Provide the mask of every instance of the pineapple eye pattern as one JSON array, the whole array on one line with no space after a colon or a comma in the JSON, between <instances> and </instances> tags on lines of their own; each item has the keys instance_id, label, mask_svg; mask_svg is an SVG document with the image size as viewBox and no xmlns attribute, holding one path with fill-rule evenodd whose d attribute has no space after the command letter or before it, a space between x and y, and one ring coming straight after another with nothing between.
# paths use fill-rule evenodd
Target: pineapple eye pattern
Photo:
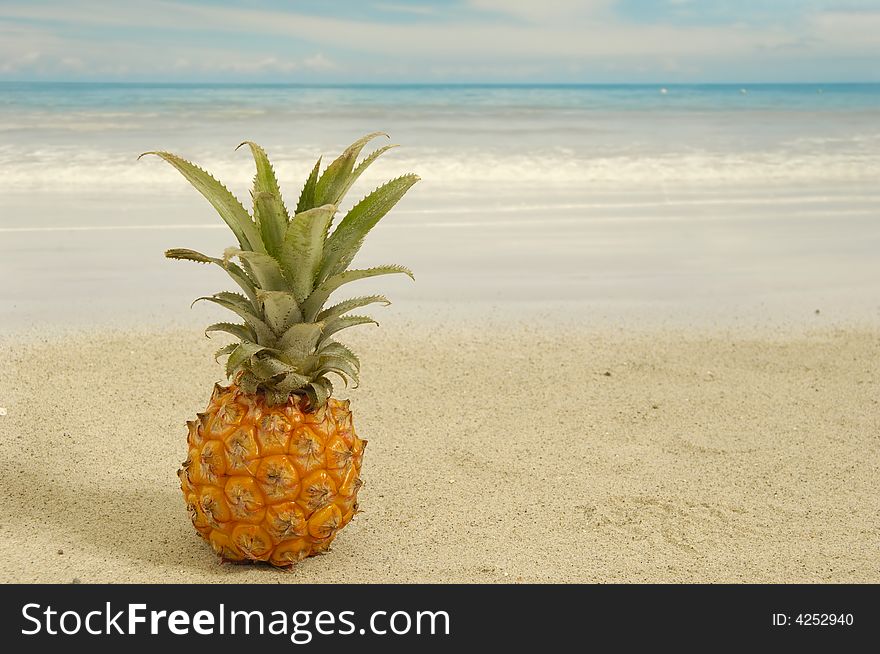
<instances>
[{"instance_id":1,"label":"pineapple eye pattern","mask_svg":"<svg viewBox=\"0 0 880 654\"><path fill-rule=\"evenodd\" d=\"M238 424L217 438L208 432L201 447L192 447L179 472L189 515L198 533L209 542L216 553L225 561L268 561L277 566L288 567L314 554L327 551L339 530L353 518L357 511L357 493L362 483L359 477L364 442L357 438L341 403L331 398L327 403L336 409L317 422L296 427L287 414L277 415L258 410L235 412L242 416ZM276 442L279 433L290 439L284 454L272 454L275 448L264 449L261 444ZM348 434L340 433L338 423L347 424ZM218 406L224 406L225 395L216 398Z\"/></svg>"},{"instance_id":2,"label":"pineapple eye pattern","mask_svg":"<svg viewBox=\"0 0 880 654\"><path fill-rule=\"evenodd\" d=\"M264 513L262 510L265 504L264 499L253 477L245 476L236 476L230 478L226 485L225 494L228 499L230 509L235 519L247 522L259 522L262 518Z\"/></svg>"},{"instance_id":3,"label":"pineapple eye pattern","mask_svg":"<svg viewBox=\"0 0 880 654\"><path fill-rule=\"evenodd\" d=\"M334 504L330 504L313 515L308 524L309 534L315 538L320 540L324 540L333 537L340 527L342 523L342 514L340 508Z\"/></svg>"},{"instance_id":4,"label":"pineapple eye pattern","mask_svg":"<svg viewBox=\"0 0 880 654\"><path fill-rule=\"evenodd\" d=\"M290 437L291 425L284 416L276 414L270 414L262 419L260 423L260 428L258 432L261 450L263 454L283 454L287 452Z\"/></svg>"},{"instance_id":5,"label":"pineapple eye pattern","mask_svg":"<svg viewBox=\"0 0 880 654\"><path fill-rule=\"evenodd\" d=\"M324 463L324 452L325 446L319 435L307 427L301 427L294 435L291 441L290 448L290 452L295 458L299 466L306 470L312 470L320 466Z\"/></svg>"},{"instance_id":6,"label":"pineapple eye pattern","mask_svg":"<svg viewBox=\"0 0 880 654\"><path fill-rule=\"evenodd\" d=\"M257 472L257 477L264 493L269 501L295 499L299 490L298 476L295 466L287 456L274 456L263 459Z\"/></svg>"},{"instance_id":7,"label":"pineapple eye pattern","mask_svg":"<svg viewBox=\"0 0 880 654\"><path fill-rule=\"evenodd\" d=\"M195 502L187 500L187 511L191 521L195 525L198 521L198 513L196 507Z\"/></svg>"},{"instance_id":8,"label":"pineapple eye pattern","mask_svg":"<svg viewBox=\"0 0 880 654\"><path fill-rule=\"evenodd\" d=\"M341 438L337 437L326 447L327 459L327 467L333 469L341 469L343 472L350 467L354 455L351 449Z\"/></svg>"},{"instance_id":9,"label":"pineapple eye pattern","mask_svg":"<svg viewBox=\"0 0 880 654\"><path fill-rule=\"evenodd\" d=\"M222 402L216 411L211 426L211 431L213 436L219 436L227 432L229 428L238 424L244 415L245 409L231 401L226 400Z\"/></svg>"},{"instance_id":10,"label":"pineapple eye pattern","mask_svg":"<svg viewBox=\"0 0 880 654\"><path fill-rule=\"evenodd\" d=\"M262 433L266 439L273 438L282 442L286 438L291 428L291 426L284 416L276 414L271 414L263 418L262 423Z\"/></svg>"},{"instance_id":11,"label":"pineapple eye pattern","mask_svg":"<svg viewBox=\"0 0 880 654\"><path fill-rule=\"evenodd\" d=\"M243 474L256 468L255 460L259 457L258 445L250 429L240 428L233 432L225 439L228 470L229 474Z\"/></svg>"},{"instance_id":12,"label":"pineapple eye pattern","mask_svg":"<svg viewBox=\"0 0 880 654\"><path fill-rule=\"evenodd\" d=\"M314 473L303 481L303 492L302 501L310 513L328 505L335 498L336 492L336 487L332 479L325 471L321 470Z\"/></svg>"},{"instance_id":13,"label":"pineapple eye pattern","mask_svg":"<svg viewBox=\"0 0 880 654\"><path fill-rule=\"evenodd\" d=\"M193 453L191 450L179 469L177 474L181 484L181 488L185 494L191 491L194 486L194 482L191 474L193 459Z\"/></svg>"},{"instance_id":14,"label":"pineapple eye pattern","mask_svg":"<svg viewBox=\"0 0 880 654\"><path fill-rule=\"evenodd\" d=\"M262 528L252 525L238 525L233 532L232 540L239 550L243 552L246 557L253 560L260 560L268 557L272 549L272 542L271 538Z\"/></svg>"},{"instance_id":15,"label":"pineapple eye pattern","mask_svg":"<svg viewBox=\"0 0 880 654\"><path fill-rule=\"evenodd\" d=\"M215 529L219 529L223 523L229 519L229 510L222 498L218 498L213 491L205 492L201 497L200 502L200 506L207 522Z\"/></svg>"},{"instance_id":16,"label":"pineapple eye pattern","mask_svg":"<svg viewBox=\"0 0 880 654\"><path fill-rule=\"evenodd\" d=\"M199 455L199 473L202 479L209 483L216 484L220 476L224 474L226 466L221 444L216 441L208 441L203 447Z\"/></svg>"},{"instance_id":17,"label":"pineapple eye pattern","mask_svg":"<svg viewBox=\"0 0 880 654\"><path fill-rule=\"evenodd\" d=\"M234 543L231 537L223 532L218 530L214 530L210 534L208 538L210 544L215 553L225 561L239 561L244 558L244 554Z\"/></svg>"},{"instance_id":18,"label":"pineapple eye pattern","mask_svg":"<svg viewBox=\"0 0 880 654\"><path fill-rule=\"evenodd\" d=\"M281 505L272 506L268 509L266 521L268 531L280 541L300 537L306 534L306 522L302 511L295 503L291 502Z\"/></svg>"},{"instance_id":19,"label":"pineapple eye pattern","mask_svg":"<svg viewBox=\"0 0 880 654\"><path fill-rule=\"evenodd\" d=\"M203 440L200 423L195 420L191 420L186 423L188 430L188 436L187 441L190 446L200 446Z\"/></svg>"},{"instance_id":20,"label":"pineapple eye pattern","mask_svg":"<svg viewBox=\"0 0 880 654\"><path fill-rule=\"evenodd\" d=\"M228 449L230 463L232 467L240 467L243 463L248 452L241 436L235 437L230 441Z\"/></svg>"},{"instance_id":21,"label":"pineapple eye pattern","mask_svg":"<svg viewBox=\"0 0 880 654\"><path fill-rule=\"evenodd\" d=\"M272 555L271 560L274 565L286 567L295 564L309 556L313 551L312 545L307 538L297 540L287 541L277 546Z\"/></svg>"}]
</instances>

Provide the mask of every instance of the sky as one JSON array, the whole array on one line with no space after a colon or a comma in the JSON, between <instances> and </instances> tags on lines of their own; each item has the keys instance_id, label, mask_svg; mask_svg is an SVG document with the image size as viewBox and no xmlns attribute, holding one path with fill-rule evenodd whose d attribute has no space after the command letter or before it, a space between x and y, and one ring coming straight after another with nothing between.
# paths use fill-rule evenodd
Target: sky
<instances>
[{"instance_id":1,"label":"sky","mask_svg":"<svg viewBox=\"0 0 880 654\"><path fill-rule=\"evenodd\" d=\"M93 0L0 0L0 81L113 81L350 83L528 83L825 82L880 81L880 0L415 0L335 0L240 0L198 1L152 0L100 2Z\"/></svg>"}]
</instances>

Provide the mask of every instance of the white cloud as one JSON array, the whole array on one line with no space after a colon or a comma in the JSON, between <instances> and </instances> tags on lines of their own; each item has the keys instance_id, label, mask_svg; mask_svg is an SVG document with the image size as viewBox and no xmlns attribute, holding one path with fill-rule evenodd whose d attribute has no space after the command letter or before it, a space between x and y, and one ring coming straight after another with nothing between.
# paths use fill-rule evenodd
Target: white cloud
<instances>
[{"instance_id":1,"label":"white cloud","mask_svg":"<svg viewBox=\"0 0 880 654\"><path fill-rule=\"evenodd\" d=\"M320 53L300 59L285 58L270 55L262 56L243 56L216 51L211 57L205 57L205 52L200 50L197 57L179 57L165 64L156 62L157 68L171 70L180 73L204 73L208 74L227 73L245 76L266 75L285 75L301 71L324 71L337 69L337 65Z\"/></svg>"},{"instance_id":2,"label":"white cloud","mask_svg":"<svg viewBox=\"0 0 880 654\"><path fill-rule=\"evenodd\" d=\"M2 62L0 62L0 72L5 73L15 73L23 69L32 68L39 63L41 56L40 51L26 51L15 56L4 56Z\"/></svg>"},{"instance_id":3,"label":"white cloud","mask_svg":"<svg viewBox=\"0 0 880 654\"><path fill-rule=\"evenodd\" d=\"M146 39L136 40L113 37L97 40L91 38L67 36L52 31L51 27L39 27L3 22L2 18L8 12L24 18L27 14L25 8L8 5L0 8L0 74L10 78L19 78L27 75L53 79L63 79L65 75L81 75L112 78L130 75L154 78L228 74L242 76L283 76L301 72L337 70L340 66L321 52L296 57L268 52L243 52L233 47L190 45L179 39L158 44ZM123 13L84 11L68 17L64 12L70 10L62 8L56 17L86 24L124 24ZM42 16L46 7L34 6L35 17ZM167 19L155 17L154 22L165 29ZM127 15L129 20L139 20L140 16ZM88 7L90 3L83 3L82 8Z\"/></svg>"},{"instance_id":4,"label":"white cloud","mask_svg":"<svg viewBox=\"0 0 880 654\"><path fill-rule=\"evenodd\" d=\"M536 78L540 79L544 75L548 74L547 66L542 64L495 65L479 64L460 64L456 65L435 65L430 67L427 72L429 77L440 79L460 79L466 81L478 81L502 77L512 77L521 79Z\"/></svg>"},{"instance_id":5,"label":"white cloud","mask_svg":"<svg viewBox=\"0 0 880 654\"><path fill-rule=\"evenodd\" d=\"M86 70L86 65L84 61L78 57L67 56L61 58L59 62L60 67L71 71L78 72Z\"/></svg>"},{"instance_id":6,"label":"white cloud","mask_svg":"<svg viewBox=\"0 0 880 654\"><path fill-rule=\"evenodd\" d=\"M303 67L311 70L320 71L333 70L338 68L337 64L323 55L322 53L318 53L303 60Z\"/></svg>"},{"instance_id":7,"label":"white cloud","mask_svg":"<svg viewBox=\"0 0 880 654\"><path fill-rule=\"evenodd\" d=\"M377 3L372 6L381 11L392 13L396 13L409 14L423 16L432 16L437 15L437 11L435 7L423 5L411 4Z\"/></svg>"},{"instance_id":8,"label":"white cloud","mask_svg":"<svg viewBox=\"0 0 880 654\"><path fill-rule=\"evenodd\" d=\"M664 25L625 25L590 19L537 26L532 25L464 22L453 25L432 23L411 25L389 24L288 13L215 6L211 8L162 2L162 14L168 17L169 26L185 24L191 30L195 24L206 30L238 29L264 34L268 33L310 41L318 40L329 45L371 53L416 59L420 57L469 62L476 58L495 60L533 60L537 58L659 55L729 54L740 53L753 48L785 43L790 36L778 27L759 30L724 27L679 27ZM493 0L474 0L501 7L504 3ZM558 0L558 10L576 3ZM517 5L514 11L525 12L524 5Z\"/></svg>"},{"instance_id":9,"label":"white cloud","mask_svg":"<svg viewBox=\"0 0 880 654\"><path fill-rule=\"evenodd\" d=\"M465 0L471 14L454 22L421 21L398 24L239 7L194 5L162 0L107 4L84 0L70 0L64 3L4 3L0 8L0 72L8 76L19 71L73 73L77 67L98 74L117 69L155 78L220 73L242 76L294 76L324 73L356 79L380 74L413 79L428 74L436 77L550 79L577 69L586 77L597 71L613 71L621 80L634 76L712 77L712 71L727 69L752 70L770 75L793 62L811 60L824 62L855 57L880 56L880 12L814 11L790 26L636 24L623 22L608 10L613 0ZM112 36L97 43L76 36L70 26L138 26L143 29L136 40ZM391 11L433 9L425 6L389 3L373 5ZM236 45L238 35L261 36L260 45ZM8 19L44 21L41 27L12 22ZM188 45L193 32L201 35L197 45ZM22 53L38 53L37 59L25 60Z\"/></svg>"},{"instance_id":10,"label":"white cloud","mask_svg":"<svg viewBox=\"0 0 880 654\"><path fill-rule=\"evenodd\" d=\"M542 23L553 22L563 19L568 20L599 15L610 6L614 4L614 0L467 0L467 4L474 9L508 15L518 18L531 23Z\"/></svg>"},{"instance_id":11,"label":"white cloud","mask_svg":"<svg viewBox=\"0 0 880 654\"><path fill-rule=\"evenodd\" d=\"M829 11L816 14L810 18L812 36L828 46L849 51L861 51L877 55L880 50L880 11Z\"/></svg>"}]
</instances>

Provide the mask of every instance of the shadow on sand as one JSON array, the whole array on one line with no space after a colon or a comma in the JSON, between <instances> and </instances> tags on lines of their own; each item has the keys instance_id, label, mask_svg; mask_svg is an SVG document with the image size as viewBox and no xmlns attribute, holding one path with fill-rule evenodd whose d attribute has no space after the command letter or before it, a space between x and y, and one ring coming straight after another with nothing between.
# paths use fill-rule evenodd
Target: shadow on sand
<instances>
[{"instance_id":1,"label":"shadow on sand","mask_svg":"<svg viewBox=\"0 0 880 654\"><path fill-rule=\"evenodd\" d=\"M153 485L102 486L98 479L96 485L86 485L71 479L61 479L35 467L35 461L28 461L28 467L21 469L21 462L14 466L8 463L3 467L8 470L19 468L18 474L5 476L4 487L6 523L26 524L39 529L41 524L68 535L66 541L76 548L88 549L121 563L137 564L139 568L156 570L160 576L163 569L184 569L213 576L219 574L235 576L251 570L274 570L268 566L221 564L209 546L194 531L189 521L175 477L168 479L168 483L160 487ZM129 580L120 577L122 583Z\"/></svg>"}]
</instances>

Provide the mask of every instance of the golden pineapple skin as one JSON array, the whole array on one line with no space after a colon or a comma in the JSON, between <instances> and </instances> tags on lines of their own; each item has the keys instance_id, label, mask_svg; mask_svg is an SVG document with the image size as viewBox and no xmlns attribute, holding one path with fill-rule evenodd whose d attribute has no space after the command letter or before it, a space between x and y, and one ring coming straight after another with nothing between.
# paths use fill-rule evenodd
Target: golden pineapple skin
<instances>
[{"instance_id":1,"label":"golden pineapple skin","mask_svg":"<svg viewBox=\"0 0 880 654\"><path fill-rule=\"evenodd\" d=\"M300 396L292 395L285 404L270 406L261 394L247 394L234 383L227 387L216 385L206 411L188 423L188 455L177 474L194 527L224 561L261 561L286 568L305 558L326 551L340 529L350 522L358 509L357 494L361 486L360 471L366 442L356 437L348 402L332 398L317 411L303 411Z\"/></svg>"}]
</instances>

